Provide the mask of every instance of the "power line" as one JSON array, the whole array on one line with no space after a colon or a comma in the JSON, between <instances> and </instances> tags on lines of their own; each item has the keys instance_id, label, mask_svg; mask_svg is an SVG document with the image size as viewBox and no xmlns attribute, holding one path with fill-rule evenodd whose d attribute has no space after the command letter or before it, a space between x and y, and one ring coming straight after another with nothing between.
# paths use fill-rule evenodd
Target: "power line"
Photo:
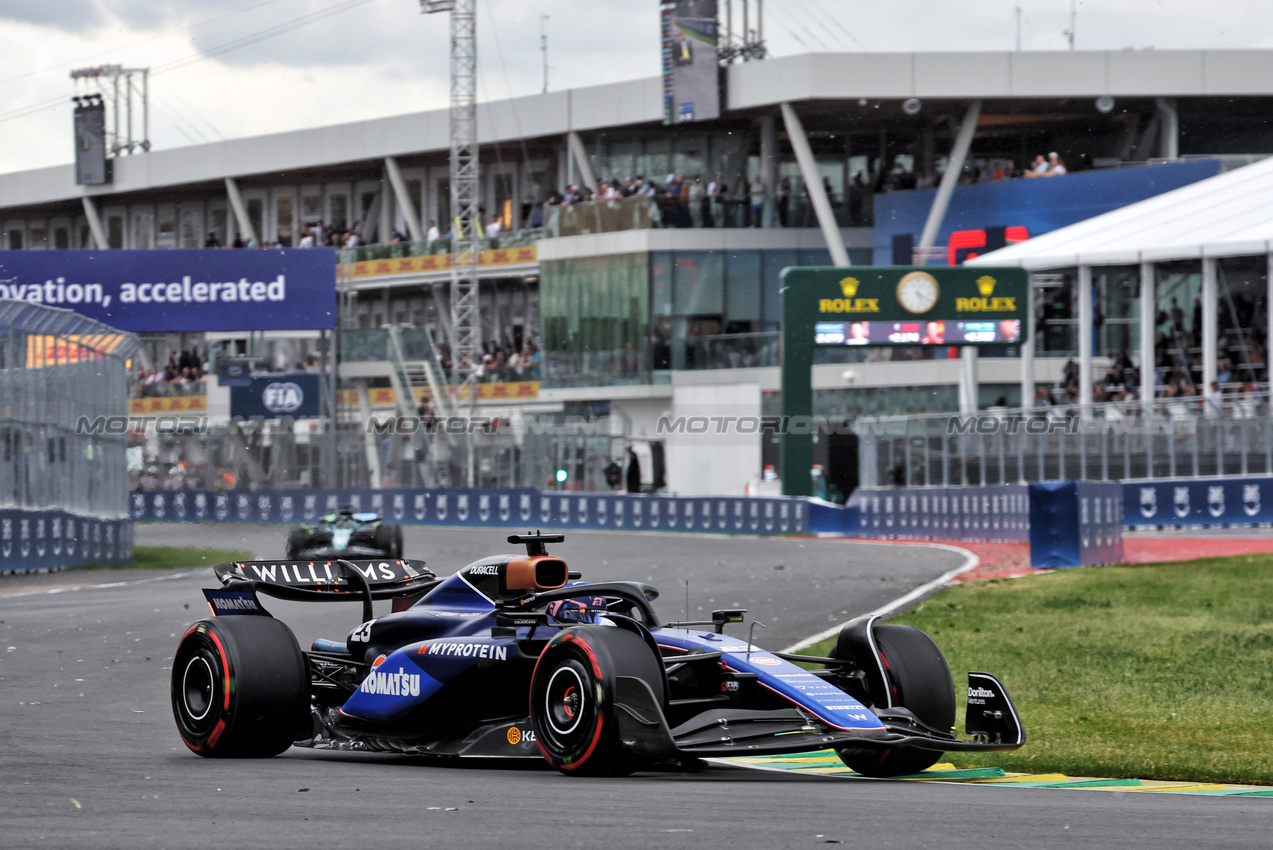
<instances>
[{"instance_id":1,"label":"power line","mask_svg":"<svg viewBox=\"0 0 1273 850\"><path fill-rule=\"evenodd\" d=\"M27 78L49 71L81 64L98 57L134 48L146 44L175 33L185 31L251 11L280 1L278 0L265 0L248 7L164 31L151 37L69 61L52 65L8 78L0 78L0 84Z\"/></svg>"},{"instance_id":2,"label":"power line","mask_svg":"<svg viewBox=\"0 0 1273 850\"><path fill-rule=\"evenodd\" d=\"M188 102L182 99L180 95L164 84L169 93L176 99L175 103L159 96L157 88L152 90L152 96L156 97L164 107L164 111L172 115L179 115L194 129L209 142L213 140L206 134L199 130L192 116L210 130L212 134L223 140L227 137L201 113Z\"/></svg>"},{"instance_id":3,"label":"power line","mask_svg":"<svg viewBox=\"0 0 1273 850\"><path fill-rule=\"evenodd\" d=\"M830 21L854 43L860 48L864 50L868 49L865 44L861 41L837 18L826 11L819 0L810 0L822 16L824 20Z\"/></svg>"},{"instance_id":4,"label":"power line","mask_svg":"<svg viewBox=\"0 0 1273 850\"><path fill-rule=\"evenodd\" d=\"M316 11L218 45L193 55L157 66L152 71L152 75L175 70L221 55L225 53L281 35L325 18L368 4L374 0L342 0L340 2Z\"/></svg>"}]
</instances>

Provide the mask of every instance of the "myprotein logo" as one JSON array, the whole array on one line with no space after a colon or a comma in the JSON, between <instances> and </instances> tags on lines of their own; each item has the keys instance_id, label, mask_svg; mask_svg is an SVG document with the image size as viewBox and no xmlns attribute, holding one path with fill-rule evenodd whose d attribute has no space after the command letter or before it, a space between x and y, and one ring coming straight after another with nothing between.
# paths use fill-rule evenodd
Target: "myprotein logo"
<instances>
[{"instance_id":1,"label":"myprotein logo","mask_svg":"<svg viewBox=\"0 0 1273 850\"><path fill-rule=\"evenodd\" d=\"M503 661L507 659L508 646L498 645L482 642L448 642L444 641L427 644L421 647L419 653L431 656L441 656L477 658Z\"/></svg>"}]
</instances>

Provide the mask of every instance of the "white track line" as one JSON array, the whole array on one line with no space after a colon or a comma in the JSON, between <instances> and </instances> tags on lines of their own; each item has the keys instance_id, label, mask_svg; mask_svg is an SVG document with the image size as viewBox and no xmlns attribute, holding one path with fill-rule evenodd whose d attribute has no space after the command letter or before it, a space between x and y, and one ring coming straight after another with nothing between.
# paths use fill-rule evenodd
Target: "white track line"
<instances>
[{"instance_id":1,"label":"white track line","mask_svg":"<svg viewBox=\"0 0 1273 850\"><path fill-rule=\"evenodd\" d=\"M196 571L192 570L186 572L134 580L105 583L93 585L79 585L63 586L41 590L16 593L7 593L0 590L0 599L7 599L38 595L47 595L85 590L104 589L150 583L183 578L192 575Z\"/></svg>"},{"instance_id":2,"label":"white track line","mask_svg":"<svg viewBox=\"0 0 1273 850\"><path fill-rule=\"evenodd\" d=\"M979 557L971 551L957 547L944 544L917 542L909 545L922 546L950 551L962 555L965 559L962 565L915 589L895 600L863 616L873 616L886 617L935 591L951 581L956 577L979 566ZM835 636L845 624L839 624L801 640L781 651L787 653L795 653L807 647ZM858 543L871 543L875 541L853 540ZM875 545L896 546L891 543L878 543Z\"/></svg>"}]
</instances>

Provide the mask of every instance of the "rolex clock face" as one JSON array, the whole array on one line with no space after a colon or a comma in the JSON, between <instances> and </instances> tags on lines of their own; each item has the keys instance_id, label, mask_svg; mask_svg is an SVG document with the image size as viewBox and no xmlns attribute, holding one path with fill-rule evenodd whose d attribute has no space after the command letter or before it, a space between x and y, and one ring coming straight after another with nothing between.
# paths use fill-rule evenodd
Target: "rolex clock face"
<instances>
[{"instance_id":1,"label":"rolex clock face","mask_svg":"<svg viewBox=\"0 0 1273 850\"><path fill-rule=\"evenodd\" d=\"M939 289L936 279L928 273L919 271L906 274L899 282L897 286L897 296L899 304L908 311L915 314L926 313L934 307L938 299Z\"/></svg>"}]
</instances>

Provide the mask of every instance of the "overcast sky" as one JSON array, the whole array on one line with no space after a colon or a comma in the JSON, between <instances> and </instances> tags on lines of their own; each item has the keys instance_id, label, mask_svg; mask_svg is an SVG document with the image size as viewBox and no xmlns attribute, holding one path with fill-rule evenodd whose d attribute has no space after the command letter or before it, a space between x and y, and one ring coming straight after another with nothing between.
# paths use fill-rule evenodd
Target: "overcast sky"
<instances>
[{"instance_id":1,"label":"overcast sky","mask_svg":"<svg viewBox=\"0 0 1273 850\"><path fill-rule=\"evenodd\" d=\"M0 173L71 162L73 156L70 96L88 91L70 80L71 69L108 64L151 68L151 140L159 149L442 107L448 100L449 34L446 15L420 15L418 0L0 0ZM538 92L543 86L540 26L548 35L549 86L554 90L659 74L658 0L479 0L479 95L482 101ZM1022 50L1066 50L1072 0L767 0L765 27L770 51L777 56L816 51L1003 50L1016 47L1018 6ZM1273 48L1273 13L1267 0L1088 0L1077 5L1077 49ZM736 22L744 0L734 0Z\"/></svg>"}]
</instances>

